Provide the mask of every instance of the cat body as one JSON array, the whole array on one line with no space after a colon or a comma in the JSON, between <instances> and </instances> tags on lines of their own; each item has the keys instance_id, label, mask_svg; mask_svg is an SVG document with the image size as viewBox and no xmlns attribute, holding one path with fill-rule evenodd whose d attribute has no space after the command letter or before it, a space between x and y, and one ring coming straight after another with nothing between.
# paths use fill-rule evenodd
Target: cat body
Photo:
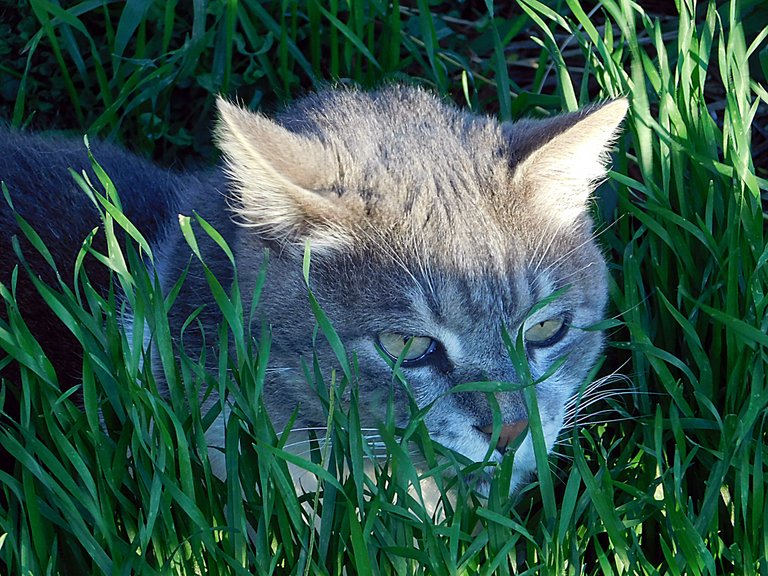
<instances>
[{"instance_id":1,"label":"cat body","mask_svg":"<svg viewBox=\"0 0 768 576\"><path fill-rule=\"evenodd\" d=\"M627 109L624 100L550 119L503 123L459 109L420 89L393 85L374 92L335 89L306 97L272 120L220 100L216 140L224 158L223 168L195 175L166 171L110 146L94 145L94 155L115 183L126 214L155 245L157 270L167 291L189 264L189 272L169 316L175 336L190 314L204 305L200 318L206 335L215 335L219 316L201 269L179 231L176 214L200 213L224 238L235 253L241 294L250 295L256 285L265 249L269 249L269 266L255 321L270 326L272 342L264 401L278 432L298 407L297 428L323 427L326 415L305 377L300 361L316 353L323 368L339 365L332 349L322 338L312 339L315 325L302 272L305 245L311 245L311 290L359 367L357 385L362 425L374 427L383 421L386 404L392 400L398 424L404 425L409 416L409 392L392 377L391 363L398 359L419 408L431 406L424 421L433 439L473 460L501 459L508 444L527 426L528 415L518 375L502 335L524 334L524 351L534 382L562 363L535 387L546 448L551 449L563 423L565 404L583 382L602 349L602 334L588 328L602 318L606 302L606 269L588 212L589 194L605 173L605 154ZM80 171L89 165L81 144L0 132L0 179L5 181L18 211L38 229L59 263L71 263L85 235L100 223L97 214L65 169ZM507 384L493 396L504 424L495 449L489 449L494 414L487 393L451 390L461 384L488 381ZM232 269L224 253L205 235L198 235L204 260L225 287L232 283ZM514 486L536 468L529 433L514 456ZM7 231L0 240L0 282L7 284L15 260ZM224 414L207 433L212 445L223 446ZM77 364L65 349L62 376L76 378ZM1 206L0 223L4 231L17 229L7 206ZM185 331L185 349L202 346L202 337ZM21 307L38 310L33 295Z\"/></svg>"}]
</instances>

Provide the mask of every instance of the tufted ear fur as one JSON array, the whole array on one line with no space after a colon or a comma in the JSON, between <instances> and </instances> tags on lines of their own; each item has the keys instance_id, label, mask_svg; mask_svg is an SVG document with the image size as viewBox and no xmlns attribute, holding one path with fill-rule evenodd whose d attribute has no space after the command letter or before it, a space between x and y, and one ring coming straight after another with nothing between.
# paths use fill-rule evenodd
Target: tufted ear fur
<instances>
[{"instance_id":1,"label":"tufted ear fur","mask_svg":"<svg viewBox=\"0 0 768 576\"><path fill-rule=\"evenodd\" d=\"M628 100L621 98L599 106L545 120L524 120L514 123L505 123L503 129L511 150L519 160L515 170L515 183L525 191L526 199L530 206L563 223L571 223L585 212L590 194L605 176L609 149L618 133L619 126L627 111Z\"/></svg>"},{"instance_id":2,"label":"tufted ear fur","mask_svg":"<svg viewBox=\"0 0 768 576\"><path fill-rule=\"evenodd\" d=\"M263 238L287 245L303 246L304 241L309 238L314 249L323 250L339 248L351 241L349 228L344 226L348 211L337 195L331 190L339 172L335 154L318 138L293 132L259 114L251 112L219 97L217 101L218 119L215 134L217 145L223 154L229 179L239 202L235 209L244 225L254 227Z\"/></svg>"}]
</instances>

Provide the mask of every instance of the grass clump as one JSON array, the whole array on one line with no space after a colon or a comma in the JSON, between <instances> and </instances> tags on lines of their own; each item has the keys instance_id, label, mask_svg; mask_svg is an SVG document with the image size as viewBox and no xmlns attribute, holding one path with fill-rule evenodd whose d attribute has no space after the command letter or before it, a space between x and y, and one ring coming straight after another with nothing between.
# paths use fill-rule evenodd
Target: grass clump
<instances>
[{"instance_id":1,"label":"grass clump","mask_svg":"<svg viewBox=\"0 0 768 576\"><path fill-rule=\"evenodd\" d=\"M444 480L436 463L429 471L441 492L453 486L459 505L443 498L444 515L433 518L413 490L418 474L400 437L381 435L390 460L370 477L362 473L368 450L354 414L327 398L332 427L318 438L305 467L320 478L321 496L297 494L289 478L290 440L272 431L258 398L270 345L267 334L250 335L239 293L211 283L228 321L219 339L226 346L212 371L171 347L165 315L174 295L162 295L141 261L151 256L138 235L119 254L114 248L103 256L138 319L133 344L142 343L144 320L155 337L166 379L177 381L176 395L161 400L144 357L117 327L122 300L94 292L82 275L77 287L43 287L56 313L72 325L87 352L83 365L83 411L63 397L14 304L13 285L0 289L9 316L0 323L0 365L19 362L24 392L20 425L1 429L3 446L19 461L14 474L0 473L0 561L10 573L121 573L462 574L749 574L766 572L765 415L768 411L766 193L766 9L759 1L681 2L659 14L622 0L604 0L594 8L576 0L456 6L440 3L316 2L245 2L224 3L76 4L66 8L34 0L13 16L17 33L0 45L12 57L0 66L0 108L14 125L74 127L76 131L115 136L169 164L179 152L192 160L211 155L208 132L213 93L238 94L246 103L267 108L329 80L373 85L390 79L422 82L470 106L509 118L575 108L598 99L626 95L632 104L625 134L617 145L611 179L599 192L605 225L601 235L612 265L613 319L607 323L611 341L603 372L619 368L633 382L620 403L604 388L601 395L616 414L570 429L553 478L546 473L514 501L502 496L505 471L498 473L486 504L470 492L461 478ZM228 480L221 483L212 473L203 432L220 410L233 410L226 440ZM232 403L205 408L190 400L207 388L227 390ZM348 387L353 366L317 388ZM405 436L432 450L417 421ZM117 217L104 203L106 233ZM200 222L188 222L188 230L208 234Z\"/></svg>"}]
</instances>

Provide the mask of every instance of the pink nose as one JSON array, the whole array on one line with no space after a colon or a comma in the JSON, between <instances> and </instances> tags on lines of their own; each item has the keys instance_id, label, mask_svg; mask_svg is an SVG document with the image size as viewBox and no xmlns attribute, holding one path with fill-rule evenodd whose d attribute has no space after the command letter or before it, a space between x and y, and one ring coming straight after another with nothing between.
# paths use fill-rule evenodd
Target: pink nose
<instances>
[{"instance_id":1,"label":"pink nose","mask_svg":"<svg viewBox=\"0 0 768 576\"><path fill-rule=\"evenodd\" d=\"M507 448L525 429L528 425L528 419L524 419L512 423L506 424L502 426L497 444L497 448L501 453L505 452ZM481 431L489 435L490 435L494 432L493 425L489 425L481 429Z\"/></svg>"}]
</instances>

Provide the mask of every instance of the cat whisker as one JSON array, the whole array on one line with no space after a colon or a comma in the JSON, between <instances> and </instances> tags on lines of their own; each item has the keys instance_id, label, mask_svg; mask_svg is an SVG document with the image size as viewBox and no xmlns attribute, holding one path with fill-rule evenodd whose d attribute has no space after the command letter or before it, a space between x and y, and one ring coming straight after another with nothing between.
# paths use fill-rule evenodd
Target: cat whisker
<instances>
[{"instance_id":1,"label":"cat whisker","mask_svg":"<svg viewBox=\"0 0 768 576\"><path fill-rule=\"evenodd\" d=\"M615 418L602 419L596 420L592 420L588 418L575 422L572 427L588 425L596 426L597 425L631 421L635 418L627 417L617 417Z\"/></svg>"},{"instance_id":2,"label":"cat whisker","mask_svg":"<svg viewBox=\"0 0 768 576\"><path fill-rule=\"evenodd\" d=\"M291 435L298 434L305 434L311 432L320 432L324 434L312 440L308 437L289 442L284 445L282 449L286 450L300 446L308 446L304 454L308 454L313 450L309 447L311 442L317 442L322 450L327 444L328 438L323 435L327 433L327 427L304 427L296 429L292 429L289 434ZM377 429L373 428L362 428L361 432L372 432L368 434L363 433L363 437L366 441L368 447L374 453L383 451L386 447L385 443L382 441ZM293 452L298 455L302 455L302 452Z\"/></svg>"},{"instance_id":3,"label":"cat whisker","mask_svg":"<svg viewBox=\"0 0 768 576\"><path fill-rule=\"evenodd\" d=\"M572 397L564 403L564 407L565 413L577 412L582 410L596 401L605 400L616 397L623 397L631 393L630 389L612 388L610 389L597 387Z\"/></svg>"},{"instance_id":4,"label":"cat whisker","mask_svg":"<svg viewBox=\"0 0 768 576\"><path fill-rule=\"evenodd\" d=\"M579 412L598 402L618 397L624 397L631 393L630 391L621 389L609 389L602 391L597 391L598 393L580 397L578 402L576 401L570 401L565 404L565 413L567 414Z\"/></svg>"},{"instance_id":5,"label":"cat whisker","mask_svg":"<svg viewBox=\"0 0 768 576\"><path fill-rule=\"evenodd\" d=\"M619 371L628 364L627 360L613 372L588 384L584 389L571 396L564 404L563 424L555 444L561 442L569 431L577 427L629 420L631 417L619 416L612 418L606 418L607 415L619 415L622 411L610 406L610 401L617 398L622 399L637 393L632 387L632 379ZM608 407L592 412L588 411L589 408L602 402L609 403ZM607 387L621 381L626 384L627 388Z\"/></svg>"},{"instance_id":6,"label":"cat whisker","mask_svg":"<svg viewBox=\"0 0 768 576\"><path fill-rule=\"evenodd\" d=\"M285 444L282 448L284 450L290 450L296 455L307 455L311 453L313 449L308 440L304 440ZM368 448L373 455L386 452L386 447L380 443L375 443L368 442ZM291 450L297 447L305 447L302 452ZM322 442L319 447L321 451L325 448L326 444ZM364 455L367 455L364 451Z\"/></svg>"},{"instance_id":7,"label":"cat whisker","mask_svg":"<svg viewBox=\"0 0 768 576\"><path fill-rule=\"evenodd\" d=\"M533 275L536 275L545 258L549 253L554 242L564 225L564 221L560 220L556 228L552 233L542 234L539 237L539 243L534 251L534 255L536 254L541 246L541 242L545 236L548 236L549 241L546 247L539 257L539 258L532 272ZM544 273L550 268L550 265L541 272ZM547 232L549 232L549 227L547 227Z\"/></svg>"},{"instance_id":8,"label":"cat whisker","mask_svg":"<svg viewBox=\"0 0 768 576\"><path fill-rule=\"evenodd\" d=\"M556 470L558 475L567 476L567 472L564 467L559 465L556 461L561 460L566 463L571 464L574 459L573 457L564 453L558 452L553 451L551 454L557 457L550 460L550 468Z\"/></svg>"},{"instance_id":9,"label":"cat whisker","mask_svg":"<svg viewBox=\"0 0 768 576\"><path fill-rule=\"evenodd\" d=\"M635 393L632 389L620 388L599 388L578 398L578 401L571 401L566 403L566 407L577 406L583 407L592 402L612 398L618 396L625 396L635 394Z\"/></svg>"},{"instance_id":10,"label":"cat whisker","mask_svg":"<svg viewBox=\"0 0 768 576\"><path fill-rule=\"evenodd\" d=\"M564 413L565 417L573 416L587 412L587 409L595 404L615 398L621 398L625 395L618 391L616 391L605 397L600 396L598 397L590 397L584 402L580 403L577 405L572 405L567 407Z\"/></svg>"},{"instance_id":11,"label":"cat whisker","mask_svg":"<svg viewBox=\"0 0 768 576\"><path fill-rule=\"evenodd\" d=\"M631 385L632 381L630 377L620 371L629 364L629 360L625 360L622 364L617 367L613 372L594 380L587 385L584 392L592 390L601 387L610 382L622 381ZM578 396L579 392L578 392L573 396Z\"/></svg>"},{"instance_id":12,"label":"cat whisker","mask_svg":"<svg viewBox=\"0 0 768 576\"><path fill-rule=\"evenodd\" d=\"M324 432L328 430L327 426L311 426L291 428L289 433L306 432ZM378 433L378 428L370 427L361 427L360 430L362 432L371 432ZM284 429L281 434L285 432Z\"/></svg>"},{"instance_id":13,"label":"cat whisker","mask_svg":"<svg viewBox=\"0 0 768 576\"><path fill-rule=\"evenodd\" d=\"M565 469L554 461L550 460L549 462L550 468L554 473L557 476L561 478L567 477L567 473ZM559 455L558 457L563 457Z\"/></svg>"},{"instance_id":14,"label":"cat whisker","mask_svg":"<svg viewBox=\"0 0 768 576\"><path fill-rule=\"evenodd\" d=\"M622 317L628 314L629 312L645 308L646 304L650 301L652 289L648 294L631 307L619 312L610 318L611 320L620 321Z\"/></svg>"},{"instance_id":15,"label":"cat whisker","mask_svg":"<svg viewBox=\"0 0 768 576\"><path fill-rule=\"evenodd\" d=\"M596 389L580 396L571 399L564 404L565 414L570 414L583 411L590 406L598 402L610 400L614 398L623 398L643 396L664 396L663 393L647 391L642 391L631 388L624 389L620 388L613 388L611 389Z\"/></svg>"},{"instance_id":16,"label":"cat whisker","mask_svg":"<svg viewBox=\"0 0 768 576\"><path fill-rule=\"evenodd\" d=\"M585 246L594 242L594 234L587 237L584 241L576 245L561 255L541 271L538 275L543 275L557 268L561 262L568 260L573 254L577 252ZM550 241L550 247L554 239L555 235L553 235ZM538 268L538 266L534 271L535 273ZM556 232L560 230L559 226ZM546 254L541 257L545 256Z\"/></svg>"},{"instance_id":17,"label":"cat whisker","mask_svg":"<svg viewBox=\"0 0 768 576\"><path fill-rule=\"evenodd\" d=\"M433 300L437 300L437 292L433 283L431 266L428 259L421 257L425 250L423 245L424 243L423 239L416 234L415 238L419 239L420 249L416 250L417 262L421 275L425 282L429 291L430 295Z\"/></svg>"},{"instance_id":18,"label":"cat whisker","mask_svg":"<svg viewBox=\"0 0 768 576\"><path fill-rule=\"evenodd\" d=\"M279 373L288 372L294 370L294 368L288 367L280 367L268 366L265 371L268 373Z\"/></svg>"},{"instance_id":19,"label":"cat whisker","mask_svg":"<svg viewBox=\"0 0 768 576\"><path fill-rule=\"evenodd\" d=\"M295 447L300 446L304 446L309 444L309 440L303 440L285 444L282 448L284 450L288 450ZM292 452L295 454L301 456L310 454L312 450L308 447L305 451L301 452Z\"/></svg>"},{"instance_id":20,"label":"cat whisker","mask_svg":"<svg viewBox=\"0 0 768 576\"><path fill-rule=\"evenodd\" d=\"M586 265L582 267L575 270L569 274L560 276L558 277L559 281L563 283L570 278L576 276L581 275L588 269L594 266L595 262L591 262Z\"/></svg>"},{"instance_id":21,"label":"cat whisker","mask_svg":"<svg viewBox=\"0 0 768 576\"><path fill-rule=\"evenodd\" d=\"M291 428L290 430L284 430L280 431L277 435L281 437L287 433L290 435L303 433L307 434L311 432L316 432L321 433L321 438L326 432L327 434L328 428L325 426L312 426L308 427Z\"/></svg>"},{"instance_id":22,"label":"cat whisker","mask_svg":"<svg viewBox=\"0 0 768 576\"><path fill-rule=\"evenodd\" d=\"M573 428L577 426L581 426L587 424L599 424L608 420L599 419L598 417L610 415L616 416L621 413L612 408L607 408L594 412L576 412L565 417L563 421L563 428ZM621 416L621 418L629 418L625 416Z\"/></svg>"},{"instance_id":23,"label":"cat whisker","mask_svg":"<svg viewBox=\"0 0 768 576\"><path fill-rule=\"evenodd\" d=\"M376 229L370 230L360 228L360 232L375 245L387 253L393 261L400 268L413 280L414 287L423 294L425 284L433 300L437 299L438 295L433 282L431 268L428 260L420 256L429 251L424 248L414 251L416 255L418 268L423 282L419 281L412 271L405 263L400 255L391 246L380 230ZM414 244L424 241L422 236L414 235Z\"/></svg>"},{"instance_id":24,"label":"cat whisker","mask_svg":"<svg viewBox=\"0 0 768 576\"><path fill-rule=\"evenodd\" d=\"M411 278L416 286L421 287L420 283L401 257L391 246L380 230L376 229L363 228L362 226L356 225L356 231L369 240L372 244L386 252L393 261L400 268Z\"/></svg>"}]
</instances>

